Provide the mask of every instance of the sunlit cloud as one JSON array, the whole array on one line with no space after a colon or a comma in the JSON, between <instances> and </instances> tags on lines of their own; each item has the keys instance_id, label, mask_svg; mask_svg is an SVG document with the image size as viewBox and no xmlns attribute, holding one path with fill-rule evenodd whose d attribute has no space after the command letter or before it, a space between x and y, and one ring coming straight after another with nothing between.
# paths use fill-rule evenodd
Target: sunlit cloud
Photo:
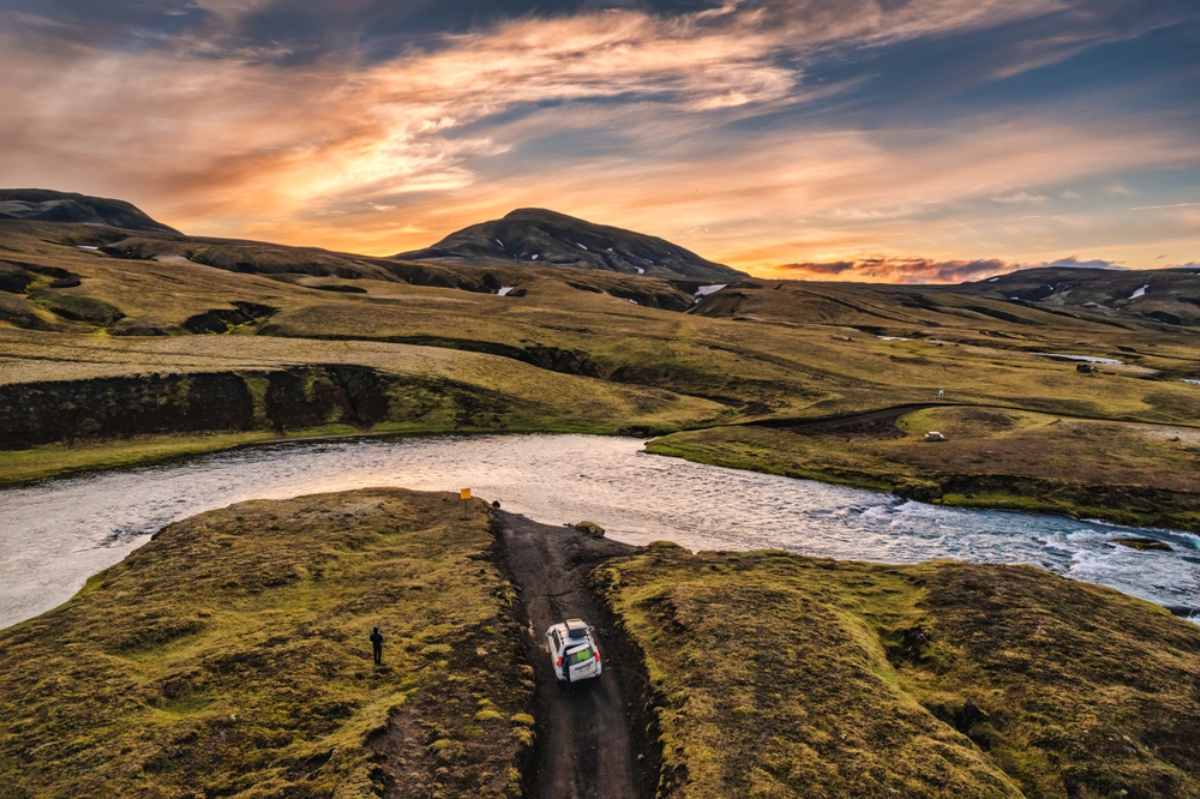
<instances>
[{"instance_id":1,"label":"sunlit cloud","mask_svg":"<svg viewBox=\"0 0 1200 799\"><path fill-rule=\"evenodd\" d=\"M835 268L871 277L950 279L983 267L977 253L999 253L1007 262L1048 261L1055 253L1101 246L1130 260L1165 249L1176 259L1200 241L1188 202L1149 192L1134 179L1147 170L1200 170L1200 143L1189 118L1098 111L1083 124L1071 108L1033 104L1024 111L929 106L927 119L874 88L878 75L844 65L929 41L1036 23L1036 33L989 53L980 80L1003 80L1173 23L1183 12L1171 1L1123 29L1120 15L1073 0L920 0L896 5L875 0L726 2L678 14L596 3L546 16L523 13L410 37L377 31L382 14L419 14L421 4L299 4L277 0L180 0L160 8L120 1L88 36L83 0L0 15L0 103L16 112L0 121L0 174L8 185L32 185L118 196L191 233L263 238L383 254L424 246L454 229L522 206L539 205L672 238L712 258L757 271L832 275ZM1136 223L1107 205L1135 195L1142 201ZM877 107L895 107L894 119L865 121Z\"/></svg>"}]
</instances>

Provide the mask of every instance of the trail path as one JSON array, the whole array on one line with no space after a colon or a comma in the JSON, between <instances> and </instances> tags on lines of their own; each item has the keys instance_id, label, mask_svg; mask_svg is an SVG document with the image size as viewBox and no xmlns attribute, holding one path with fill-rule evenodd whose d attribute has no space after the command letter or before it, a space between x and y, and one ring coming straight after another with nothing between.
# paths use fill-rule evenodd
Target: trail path
<instances>
[{"instance_id":1,"label":"trail path","mask_svg":"<svg viewBox=\"0 0 1200 799\"><path fill-rule=\"evenodd\" d=\"M638 758L631 705L640 678L640 663L622 662L617 630L587 584L587 573L603 559L633 551L633 547L604 539L595 539L569 528L544 525L514 514L499 511L505 559L511 575L518 588L531 625L530 656L536 671L535 715L537 719L538 748L532 795L546 799L635 799L643 795L645 760ZM581 617L595 626L605 668L601 678L561 689L550 665L543 637L548 626L569 617Z\"/></svg>"}]
</instances>

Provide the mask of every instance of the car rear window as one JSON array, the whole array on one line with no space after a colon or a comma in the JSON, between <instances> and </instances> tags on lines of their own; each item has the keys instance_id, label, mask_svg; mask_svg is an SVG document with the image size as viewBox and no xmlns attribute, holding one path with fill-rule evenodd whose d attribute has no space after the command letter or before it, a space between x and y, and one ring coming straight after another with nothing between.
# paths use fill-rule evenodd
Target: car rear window
<instances>
[{"instance_id":1,"label":"car rear window","mask_svg":"<svg viewBox=\"0 0 1200 799\"><path fill-rule=\"evenodd\" d=\"M572 665L583 663L592 659L593 655L593 651L591 647L587 647L575 651L567 655L568 662Z\"/></svg>"}]
</instances>

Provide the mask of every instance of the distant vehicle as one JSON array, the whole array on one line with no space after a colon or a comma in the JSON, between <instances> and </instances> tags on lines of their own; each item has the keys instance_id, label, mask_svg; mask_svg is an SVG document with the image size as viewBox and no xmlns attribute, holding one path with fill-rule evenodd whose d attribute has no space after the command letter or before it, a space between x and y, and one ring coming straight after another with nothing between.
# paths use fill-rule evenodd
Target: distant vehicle
<instances>
[{"instance_id":1,"label":"distant vehicle","mask_svg":"<svg viewBox=\"0 0 1200 799\"><path fill-rule=\"evenodd\" d=\"M594 629L581 619L569 619L564 622L553 625L547 629L546 635L551 663L558 681L566 685L588 679L599 677L602 672L601 654L594 637Z\"/></svg>"}]
</instances>

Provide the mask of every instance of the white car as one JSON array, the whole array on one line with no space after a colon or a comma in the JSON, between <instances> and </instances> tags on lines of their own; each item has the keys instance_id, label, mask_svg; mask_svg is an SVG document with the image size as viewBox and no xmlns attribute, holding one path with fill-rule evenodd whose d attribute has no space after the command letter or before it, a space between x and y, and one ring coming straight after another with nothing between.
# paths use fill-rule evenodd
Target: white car
<instances>
[{"instance_id":1,"label":"white car","mask_svg":"<svg viewBox=\"0 0 1200 799\"><path fill-rule=\"evenodd\" d=\"M559 682L569 684L583 680L599 677L602 672L601 654L594 637L594 629L581 619L569 619L564 622L553 625L547 629L546 635L552 667Z\"/></svg>"}]
</instances>

